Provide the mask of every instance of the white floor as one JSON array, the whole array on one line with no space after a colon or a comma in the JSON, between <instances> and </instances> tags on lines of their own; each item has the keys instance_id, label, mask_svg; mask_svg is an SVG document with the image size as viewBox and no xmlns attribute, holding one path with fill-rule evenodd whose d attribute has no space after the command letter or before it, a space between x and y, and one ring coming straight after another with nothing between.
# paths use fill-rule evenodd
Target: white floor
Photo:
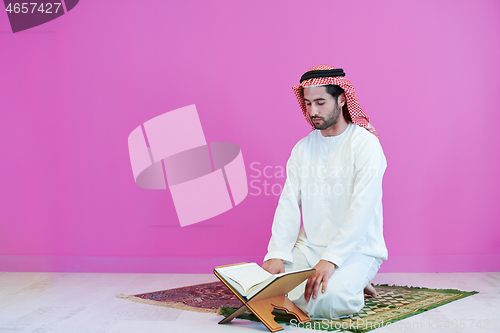
<instances>
[{"instance_id":1,"label":"white floor","mask_svg":"<svg viewBox=\"0 0 500 333\"><path fill-rule=\"evenodd\" d=\"M20 273L0 272L0 332L52 332L88 333L95 332L123 333L136 332L154 333L159 332L268 332L263 324L236 319L230 325L216 325L222 317L209 313L199 313L137 303L117 298L116 295L121 293L129 295L173 288L217 280L213 275L201 274L109 274L87 273ZM480 293L374 331L381 332L500 332L500 273L382 273L377 275L373 282L434 288L450 288L468 291L475 290ZM285 326L285 331L305 331L292 326Z\"/></svg>"}]
</instances>

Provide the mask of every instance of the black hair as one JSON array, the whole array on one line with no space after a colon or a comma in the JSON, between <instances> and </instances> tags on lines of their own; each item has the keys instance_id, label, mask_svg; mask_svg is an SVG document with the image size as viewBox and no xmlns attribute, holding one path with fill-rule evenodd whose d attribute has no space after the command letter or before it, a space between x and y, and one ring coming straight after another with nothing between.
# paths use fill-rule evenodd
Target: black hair
<instances>
[{"instance_id":1,"label":"black hair","mask_svg":"<svg viewBox=\"0 0 500 333\"><path fill-rule=\"evenodd\" d=\"M344 91L340 86L336 85L326 85L325 88L326 88L326 92L332 96L337 103L338 98ZM347 107L347 103L345 103L343 107L343 113L344 117L348 122L352 122L352 120Z\"/></svg>"},{"instance_id":2,"label":"black hair","mask_svg":"<svg viewBox=\"0 0 500 333\"><path fill-rule=\"evenodd\" d=\"M336 85L326 85L325 87L328 94L330 94L337 102L337 99L344 91L340 86Z\"/></svg>"}]
</instances>

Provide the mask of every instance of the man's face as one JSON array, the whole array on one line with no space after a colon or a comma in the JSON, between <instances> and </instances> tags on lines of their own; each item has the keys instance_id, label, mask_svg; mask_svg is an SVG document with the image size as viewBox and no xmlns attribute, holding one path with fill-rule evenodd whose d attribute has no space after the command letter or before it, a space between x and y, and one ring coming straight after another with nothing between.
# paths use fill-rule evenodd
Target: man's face
<instances>
[{"instance_id":1,"label":"man's face","mask_svg":"<svg viewBox=\"0 0 500 333\"><path fill-rule=\"evenodd\" d=\"M322 86L318 86L314 87L307 87L303 89L304 99L308 113L315 128L320 130L324 130L336 124L342 115L342 111L336 100L326 91L326 87Z\"/></svg>"}]
</instances>

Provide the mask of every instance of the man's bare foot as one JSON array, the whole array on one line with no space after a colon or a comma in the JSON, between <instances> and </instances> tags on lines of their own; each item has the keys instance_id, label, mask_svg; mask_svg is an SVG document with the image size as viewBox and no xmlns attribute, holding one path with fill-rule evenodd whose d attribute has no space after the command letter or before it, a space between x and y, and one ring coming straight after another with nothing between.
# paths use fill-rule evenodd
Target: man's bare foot
<instances>
[{"instance_id":1,"label":"man's bare foot","mask_svg":"<svg viewBox=\"0 0 500 333\"><path fill-rule=\"evenodd\" d=\"M378 295L375 289L370 282L364 289L365 298L374 298L378 297Z\"/></svg>"}]
</instances>

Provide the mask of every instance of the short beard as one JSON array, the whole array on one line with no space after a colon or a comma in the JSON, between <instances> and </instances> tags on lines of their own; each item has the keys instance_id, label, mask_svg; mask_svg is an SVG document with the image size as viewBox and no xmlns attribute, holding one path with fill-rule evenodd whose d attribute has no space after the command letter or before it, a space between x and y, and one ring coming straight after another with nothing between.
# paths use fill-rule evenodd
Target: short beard
<instances>
[{"instance_id":1,"label":"short beard","mask_svg":"<svg viewBox=\"0 0 500 333\"><path fill-rule=\"evenodd\" d=\"M339 107L336 103L334 110L330 116L331 117L325 118L319 116L311 117L311 121L315 129L322 130L324 130L336 124L339 120L340 116L342 116L342 112ZM313 123L313 119L322 119L324 123L320 124Z\"/></svg>"}]
</instances>

